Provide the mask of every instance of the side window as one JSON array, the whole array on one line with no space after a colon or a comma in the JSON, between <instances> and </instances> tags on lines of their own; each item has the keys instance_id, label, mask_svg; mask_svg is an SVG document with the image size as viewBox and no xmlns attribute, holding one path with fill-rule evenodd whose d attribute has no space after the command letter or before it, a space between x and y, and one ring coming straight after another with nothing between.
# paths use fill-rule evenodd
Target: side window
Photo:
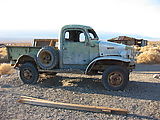
<instances>
[{"instance_id":1,"label":"side window","mask_svg":"<svg viewBox=\"0 0 160 120\"><path fill-rule=\"evenodd\" d=\"M80 33L79 38L79 42L85 42L85 35L82 31L82 33Z\"/></svg>"},{"instance_id":2,"label":"side window","mask_svg":"<svg viewBox=\"0 0 160 120\"><path fill-rule=\"evenodd\" d=\"M93 39L94 39L94 35L91 33L89 33L90 37Z\"/></svg>"},{"instance_id":3,"label":"side window","mask_svg":"<svg viewBox=\"0 0 160 120\"><path fill-rule=\"evenodd\" d=\"M65 34L65 40L69 40L69 33L68 30Z\"/></svg>"},{"instance_id":4,"label":"side window","mask_svg":"<svg viewBox=\"0 0 160 120\"><path fill-rule=\"evenodd\" d=\"M66 41L71 42L85 42L86 37L85 36L84 32L80 30L69 30L65 32L65 36L64 36Z\"/></svg>"},{"instance_id":5,"label":"side window","mask_svg":"<svg viewBox=\"0 0 160 120\"><path fill-rule=\"evenodd\" d=\"M90 35L91 40L98 40L99 39L96 33L93 29L88 29L89 37Z\"/></svg>"}]
</instances>

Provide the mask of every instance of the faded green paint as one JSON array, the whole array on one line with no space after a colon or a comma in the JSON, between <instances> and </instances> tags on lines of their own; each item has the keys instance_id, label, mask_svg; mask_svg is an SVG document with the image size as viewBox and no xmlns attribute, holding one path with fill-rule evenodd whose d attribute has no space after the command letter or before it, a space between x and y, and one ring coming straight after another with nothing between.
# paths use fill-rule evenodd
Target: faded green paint
<instances>
[{"instance_id":1,"label":"faded green paint","mask_svg":"<svg viewBox=\"0 0 160 120\"><path fill-rule=\"evenodd\" d=\"M95 40L90 40L89 42L91 43L90 48L90 62L95 58L99 56L100 56L99 53L99 41Z\"/></svg>"},{"instance_id":2,"label":"faded green paint","mask_svg":"<svg viewBox=\"0 0 160 120\"><path fill-rule=\"evenodd\" d=\"M8 55L9 59L13 61L18 59L20 56L25 55L35 56L39 50L41 48L39 47L34 47L20 46L7 46L8 51Z\"/></svg>"},{"instance_id":3,"label":"faded green paint","mask_svg":"<svg viewBox=\"0 0 160 120\"><path fill-rule=\"evenodd\" d=\"M86 47L85 42L65 42L63 48L63 64L88 64L90 60L89 57L89 46L87 46Z\"/></svg>"}]
</instances>

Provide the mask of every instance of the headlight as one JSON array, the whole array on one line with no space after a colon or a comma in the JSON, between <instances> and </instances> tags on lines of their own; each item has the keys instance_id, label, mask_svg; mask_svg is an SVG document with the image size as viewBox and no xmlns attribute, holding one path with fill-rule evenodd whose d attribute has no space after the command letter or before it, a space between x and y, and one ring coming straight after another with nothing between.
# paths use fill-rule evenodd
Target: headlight
<instances>
[{"instance_id":1,"label":"headlight","mask_svg":"<svg viewBox=\"0 0 160 120\"><path fill-rule=\"evenodd\" d=\"M134 47L130 46L126 46L125 49L127 52L127 56L126 54L127 58L134 59L135 54Z\"/></svg>"}]
</instances>

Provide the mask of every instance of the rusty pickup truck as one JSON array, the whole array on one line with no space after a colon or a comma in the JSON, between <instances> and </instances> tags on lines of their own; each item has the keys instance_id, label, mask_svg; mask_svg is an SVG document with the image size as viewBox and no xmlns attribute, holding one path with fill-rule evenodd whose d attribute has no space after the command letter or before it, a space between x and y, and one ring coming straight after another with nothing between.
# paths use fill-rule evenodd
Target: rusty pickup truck
<instances>
[{"instance_id":1,"label":"rusty pickup truck","mask_svg":"<svg viewBox=\"0 0 160 120\"><path fill-rule=\"evenodd\" d=\"M107 41L100 41L94 29L89 26L79 25L67 25L62 27L60 37L58 41L58 46L56 48L54 43L58 40L52 40L51 44L36 46L37 45L31 46L7 46L8 53L8 57L11 62L15 68L18 68L19 72L19 76L22 81L27 84L36 84L39 79L39 75L43 73L53 75L57 73L77 73L91 75L102 74L102 82L105 88L109 90L123 90L127 85L129 80L129 76L130 72L134 69L135 65L134 60L134 51L133 47L121 44L111 42Z\"/></svg>"}]
</instances>

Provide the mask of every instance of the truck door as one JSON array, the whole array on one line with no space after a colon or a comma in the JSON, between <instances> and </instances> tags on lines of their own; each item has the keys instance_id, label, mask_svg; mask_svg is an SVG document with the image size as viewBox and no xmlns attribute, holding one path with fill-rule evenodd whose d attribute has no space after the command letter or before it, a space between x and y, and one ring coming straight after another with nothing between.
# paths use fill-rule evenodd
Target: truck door
<instances>
[{"instance_id":1,"label":"truck door","mask_svg":"<svg viewBox=\"0 0 160 120\"><path fill-rule=\"evenodd\" d=\"M62 58L63 64L69 65L73 64L71 65L84 65L89 63L89 48L86 43L87 39L86 34L83 30L79 29L69 29L71 30L66 30L64 33L63 45L62 50L63 50L62 55L63 53Z\"/></svg>"}]
</instances>

